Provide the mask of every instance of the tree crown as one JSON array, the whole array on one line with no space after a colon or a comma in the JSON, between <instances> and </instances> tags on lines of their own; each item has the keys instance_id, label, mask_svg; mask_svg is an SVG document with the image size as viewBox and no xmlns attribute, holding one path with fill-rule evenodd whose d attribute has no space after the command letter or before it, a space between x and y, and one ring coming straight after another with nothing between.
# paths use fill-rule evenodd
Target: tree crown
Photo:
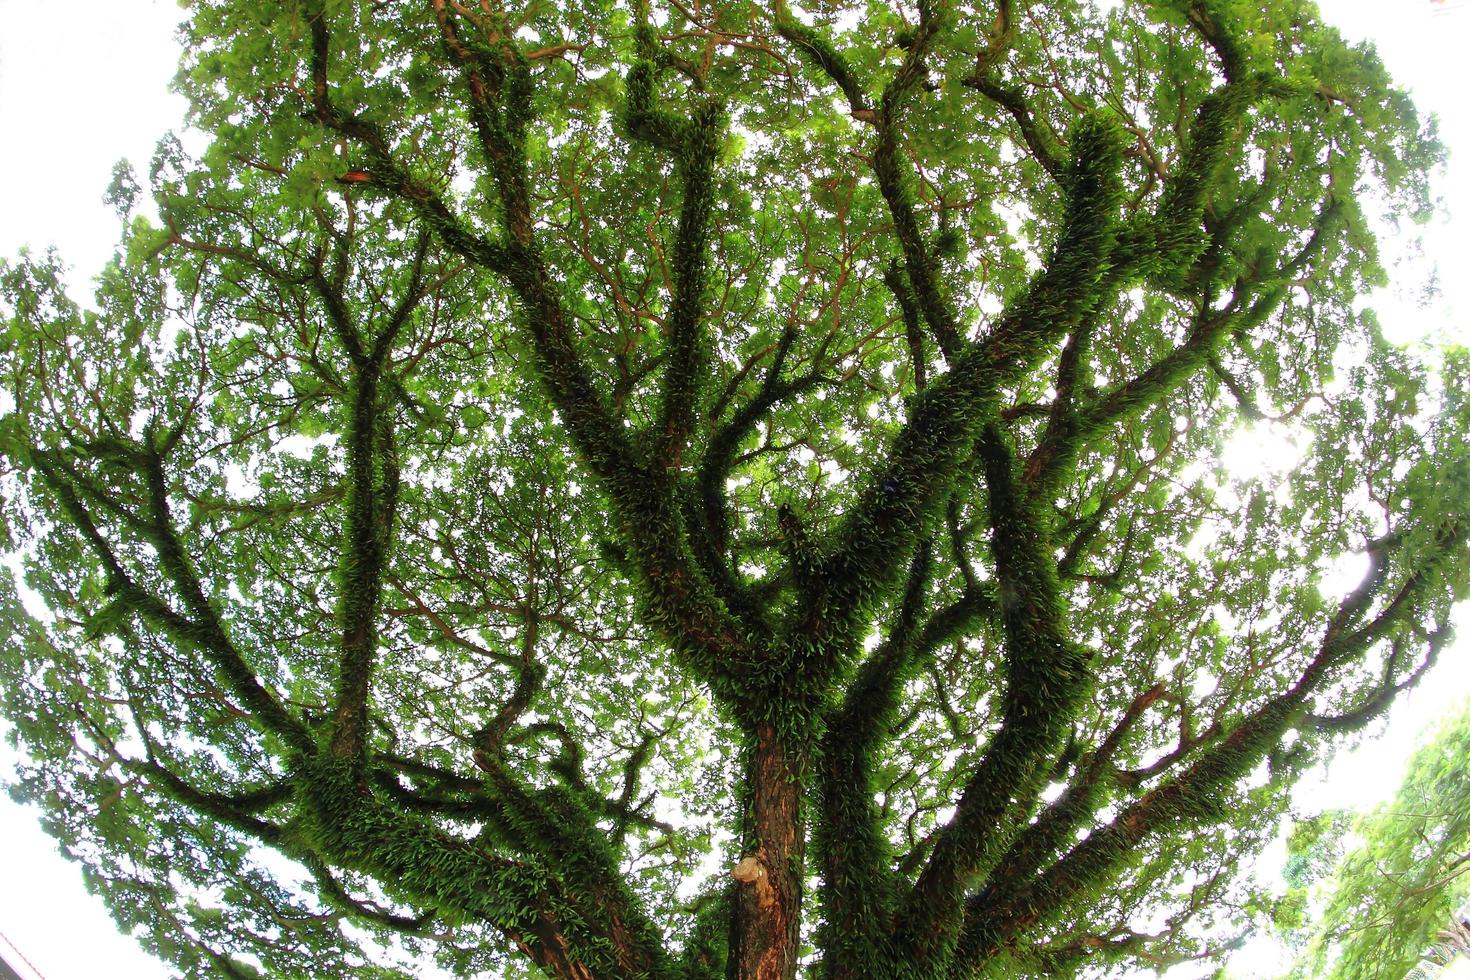
<instances>
[{"instance_id":1,"label":"tree crown","mask_svg":"<svg viewBox=\"0 0 1470 980\"><path fill-rule=\"evenodd\" d=\"M4 585L4 710L31 759L19 783L125 924L190 975L408 975L380 947L467 974L535 968L555 978L1061 975L1211 955L1250 901L1234 865L1269 834L1296 774L1424 674L1448 639L1450 603L1465 593L1470 472L1465 350L1446 350L1436 373L1385 342L1354 300L1382 280L1370 220L1423 216L1440 147L1370 51L1347 46L1307 2L1032 3L881 5L365 3L191 3L180 84L210 142L197 156L166 138L147 176L158 219L135 216L142 187L125 169L109 192L128 228L89 308L66 296L58 258L24 256L2 268L6 525L44 614ZM1303 456L1273 481L1224 469L1219 454L1241 424L1295 426ZM1345 596L1321 585L1324 568L1354 552L1368 568Z\"/></svg>"}]
</instances>

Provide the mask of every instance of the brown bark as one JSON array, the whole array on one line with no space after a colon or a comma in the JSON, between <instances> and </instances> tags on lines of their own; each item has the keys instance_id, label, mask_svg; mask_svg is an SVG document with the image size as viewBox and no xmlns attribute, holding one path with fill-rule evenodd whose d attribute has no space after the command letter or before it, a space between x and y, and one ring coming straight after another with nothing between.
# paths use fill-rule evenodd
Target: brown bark
<instances>
[{"instance_id":1,"label":"brown bark","mask_svg":"<svg viewBox=\"0 0 1470 980\"><path fill-rule=\"evenodd\" d=\"M558 930L555 921L549 916L543 916L538 922L533 936L528 936L516 945L555 980L595 980L590 970L571 955L565 939Z\"/></svg>"},{"instance_id":2,"label":"brown bark","mask_svg":"<svg viewBox=\"0 0 1470 980\"><path fill-rule=\"evenodd\" d=\"M801 815L802 777L805 763L803 754L781 743L772 725L758 727L748 775L749 801L747 851L731 873L738 884L728 976L740 980L793 980L799 955L801 884L804 865L804 831Z\"/></svg>"}]
</instances>

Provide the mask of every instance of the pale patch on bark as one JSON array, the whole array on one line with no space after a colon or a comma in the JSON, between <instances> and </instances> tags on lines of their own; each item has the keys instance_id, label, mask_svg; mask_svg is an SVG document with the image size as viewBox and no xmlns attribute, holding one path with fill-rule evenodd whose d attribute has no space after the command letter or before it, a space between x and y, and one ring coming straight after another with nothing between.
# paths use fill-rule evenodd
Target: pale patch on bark
<instances>
[{"instance_id":1,"label":"pale patch on bark","mask_svg":"<svg viewBox=\"0 0 1470 980\"><path fill-rule=\"evenodd\" d=\"M730 872L737 881L755 887L755 894L761 908L768 908L776 903L778 898L776 890L772 884L764 860L758 855L747 855Z\"/></svg>"}]
</instances>

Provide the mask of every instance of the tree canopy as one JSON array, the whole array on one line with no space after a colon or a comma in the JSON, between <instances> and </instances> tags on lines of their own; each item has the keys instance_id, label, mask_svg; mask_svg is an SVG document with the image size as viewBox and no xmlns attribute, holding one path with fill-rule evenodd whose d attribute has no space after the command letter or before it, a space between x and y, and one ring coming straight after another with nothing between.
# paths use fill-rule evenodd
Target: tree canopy
<instances>
[{"instance_id":1,"label":"tree canopy","mask_svg":"<svg viewBox=\"0 0 1470 980\"><path fill-rule=\"evenodd\" d=\"M1372 229L1425 216L1441 148L1370 50L1348 46L1307 1L785 3L191 0L179 81L205 145L165 138L145 179L121 167L110 193L127 230L89 306L68 297L59 256L22 256L1 268L5 531L24 566L24 588L3 584L3 708L29 760L17 785L133 935L189 976L414 976L430 958L452 974L589 978L914 978L1093 974L1217 955L1253 908L1235 867L1271 834L1295 776L1422 676L1448 641L1450 605L1466 592L1470 494L1470 353L1452 348L1429 368L1384 341L1358 298L1384 279ZM1225 467L1221 451L1243 423L1297 432L1302 458L1273 477ZM1366 571L1344 594L1323 574L1354 554Z\"/></svg>"},{"instance_id":2,"label":"tree canopy","mask_svg":"<svg viewBox=\"0 0 1470 980\"><path fill-rule=\"evenodd\" d=\"M1338 810L1301 822L1293 831L1286 879L1297 893L1293 898L1306 912L1310 900L1309 889L1319 879L1324 893L1319 914L1298 916L1291 933L1303 952L1292 975L1347 980L1431 976L1457 955L1470 955L1470 923L1465 906L1470 890L1470 776L1464 761L1470 754L1470 705L1442 724L1431 740L1412 756L1405 778L1393 798L1354 822Z\"/></svg>"}]
</instances>

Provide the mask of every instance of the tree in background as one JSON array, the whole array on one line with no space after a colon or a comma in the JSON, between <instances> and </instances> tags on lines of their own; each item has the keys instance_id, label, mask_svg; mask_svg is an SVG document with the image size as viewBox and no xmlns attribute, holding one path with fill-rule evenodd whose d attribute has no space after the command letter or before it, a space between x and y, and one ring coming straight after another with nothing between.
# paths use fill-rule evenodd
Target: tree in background
<instances>
[{"instance_id":1,"label":"tree in background","mask_svg":"<svg viewBox=\"0 0 1470 980\"><path fill-rule=\"evenodd\" d=\"M1440 727L1433 739L1412 757L1404 780L1393 799L1353 823L1337 812L1303 822L1293 834L1287 880L1304 890L1321 878L1326 900L1319 915L1305 917L1295 930L1302 939L1303 954L1293 976L1341 978L1348 980L1429 976L1459 955L1470 956L1470 930L1465 903L1470 894L1470 771L1464 763L1470 756L1470 710L1463 710Z\"/></svg>"},{"instance_id":2,"label":"tree in background","mask_svg":"<svg viewBox=\"0 0 1470 980\"><path fill-rule=\"evenodd\" d=\"M133 215L143 189L121 170L111 196L130 223L89 309L66 297L58 258L23 257L3 269L5 518L30 592L4 591L3 705L29 761L18 784L127 929L190 976L410 976L426 958L461 976L838 978L1069 975L1213 956L1250 906L1235 867L1271 834L1294 778L1333 740L1362 728L1433 663L1466 580L1470 354L1452 349L1434 373L1384 342L1354 300L1383 279L1368 216L1422 217L1439 148L1371 53L1345 45L1306 2L886 4L496 3L196 0L179 82L210 142L196 159L166 139L148 175L158 219ZM1301 462L1274 482L1224 468L1220 453L1239 425L1274 420L1302 436ZM1367 572L1346 596L1318 583L1345 553L1362 555Z\"/></svg>"}]
</instances>

